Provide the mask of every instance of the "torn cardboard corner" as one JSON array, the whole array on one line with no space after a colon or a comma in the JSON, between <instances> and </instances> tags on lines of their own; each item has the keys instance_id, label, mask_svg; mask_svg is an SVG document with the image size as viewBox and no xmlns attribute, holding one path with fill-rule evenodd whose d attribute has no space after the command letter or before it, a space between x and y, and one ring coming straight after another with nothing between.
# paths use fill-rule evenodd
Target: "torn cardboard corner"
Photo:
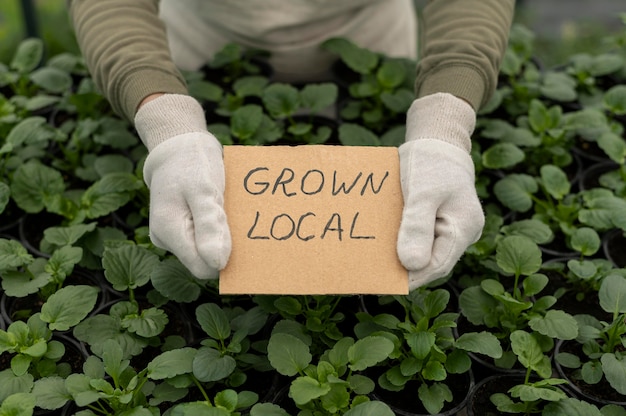
<instances>
[{"instance_id":1,"label":"torn cardboard corner","mask_svg":"<svg viewBox=\"0 0 626 416\"><path fill-rule=\"evenodd\" d=\"M224 146L224 156L226 180L225 207L232 238L232 251L227 266L220 274L219 291L223 294L408 294L408 273L397 258L396 243L403 205L397 148L312 145L294 146Z\"/></svg>"}]
</instances>

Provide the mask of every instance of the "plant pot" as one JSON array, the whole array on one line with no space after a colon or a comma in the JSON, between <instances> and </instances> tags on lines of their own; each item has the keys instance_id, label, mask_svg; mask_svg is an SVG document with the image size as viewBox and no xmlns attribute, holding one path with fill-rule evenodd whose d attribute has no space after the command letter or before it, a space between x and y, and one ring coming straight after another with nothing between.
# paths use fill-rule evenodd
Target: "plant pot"
<instances>
[{"instance_id":1,"label":"plant pot","mask_svg":"<svg viewBox=\"0 0 626 416\"><path fill-rule=\"evenodd\" d=\"M593 164L585 168L579 179L579 186L580 190L589 190L595 188L602 187L599 180L602 175L608 172L615 170L619 168L618 164L611 160L605 160Z\"/></svg>"},{"instance_id":2,"label":"plant pot","mask_svg":"<svg viewBox=\"0 0 626 416\"><path fill-rule=\"evenodd\" d=\"M4 234L16 237L19 235L19 227L20 223L24 217L24 212L18 208L11 199L2 213L0 213L2 220L0 223L0 234Z\"/></svg>"},{"instance_id":3,"label":"plant pot","mask_svg":"<svg viewBox=\"0 0 626 416\"><path fill-rule=\"evenodd\" d=\"M526 373L526 369L521 366L517 360L513 368L506 368L500 367L495 364L494 360L486 356L468 351L468 355L472 361L472 369L476 380L481 381L495 375L503 375L522 376ZM493 332L490 328L483 326L477 326L468 321L461 313L457 321L457 327L453 328L456 338L465 333L472 332L483 332L481 331Z\"/></svg>"},{"instance_id":4,"label":"plant pot","mask_svg":"<svg viewBox=\"0 0 626 416\"><path fill-rule=\"evenodd\" d=\"M570 257L556 258L546 261L540 272L546 275L550 279L547 285L542 292L547 295L553 295L558 299L554 307L571 315L584 314L589 314L601 320L611 320L612 316L602 309L599 303L598 292L591 289L585 291L582 299L577 299L577 293L574 289L573 284L568 281L559 271L550 269L550 264L559 263L563 265L563 272L567 272L567 261L575 259Z\"/></svg>"},{"instance_id":5,"label":"plant pot","mask_svg":"<svg viewBox=\"0 0 626 416\"><path fill-rule=\"evenodd\" d=\"M618 268L626 268L626 232L620 229L615 229L608 232L603 236L602 245L603 252L606 258L612 262Z\"/></svg>"},{"instance_id":6,"label":"plant pot","mask_svg":"<svg viewBox=\"0 0 626 416\"><path fill-rule=\"evenodd\" d=\"M37 214L27 214L19 223L19 238L22 244L35 256L39 257L50 258L50 253L44 253L40 248L40 244L44 237L43 232L47 228L55 226L60 226L62 222L62 217L44 211Z\"/></svg>"},{"instance_id":7,"label":"plant pot","mask_svg":"<svg viewBox=\"0 0 626 416\"><path fill-rule=\"evenodd\" d=\"M402 391L398 392L388 391L377 387L371 395L373 399L386 403L396 415L403 416L426 416L430 415L423 406L417 395L419 384L417 381L410 381L405 386ZM451 416L458 415L466 406L470 391L474 386L474 377L471 368L468 372L461 374L448 374L445 384L452 390L453 401L446 404L438 416Z\"/></svg>"},{"instance_id":8,"label":"plant pot","mask_svg":"<svg viewBox=\"0 0 626 416\"><path fill-rule=\"evenodd\" d=\"M610 159L606 153L598 146L597 142L585 140L582 138L577 138L575 145L571 149L572 153L580 157L584 170L595 164L610 161Z\"/></svg>"},{"instance_id":9,"label":"plant pot","mask_svg":"<svg viewBox=\"0 0 626 416\"><path fill-rule=\"evenodd\" d=\"M571 395L580 399L594 404L600 407L610 404L626 407L626 397L615 390L608 382L604 376L598 384L591 385L575 377L575 370L561 366L557 360L554 360L555 366L560 378L566 379L569 383L562 387ZM556 353L567 352L575 355L579 357L585 357L582 349L582 345L575 341L558 341L555 350Z\"/></svg>"},{"instance_id":10,"label":"plant pot","mask_svg":"<svg viewBox=\"0 0 626 416\"><path fill-rule=\"evenodd\" d=\"M524 383L524 376L516 375L508 375L501 374L491 376L477 383L472 390L469 395L466 408L466 416L511 416L515 414L511 413L503 413L498 411L495 405L490 402L490 396L495 393L505 393L513 386ZM567 395L569 393L561 386L556 386L563 390Z\"/></svg>"}]
</instances>

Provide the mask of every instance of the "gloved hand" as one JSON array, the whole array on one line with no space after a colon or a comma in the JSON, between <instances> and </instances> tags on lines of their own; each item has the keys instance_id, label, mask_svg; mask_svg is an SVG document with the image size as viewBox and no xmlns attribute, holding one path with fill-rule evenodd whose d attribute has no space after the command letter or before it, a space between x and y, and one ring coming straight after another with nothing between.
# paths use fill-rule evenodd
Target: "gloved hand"
<instances>
[{"instance_id":1,"label":"gloved hand","mask_svg":"<svg viewBox=\"0 0 626 416\"><path fill-rule=\"evenodd\" d=\"M397 251L400 261L409 272L409 289L413 290L448 274L468 247L479 239L484 225L484 213L476 193L474 165L469 153L471 148L471 137L475 124L476 116L472 107L464 101L448 93L438 93L416 99L407 114L405 143L399 147L401 182L404 200L404 206L397 244Z\"/></svg>"},{"instance_id":2,"label":"gloved hand","mask_svg":"<svg viewBox=\"0 0 626 416\"><path fill-rule=\"evenodd\" d=\"M150 190L150 205L149 224L151 241L157 246L171 252L198 278L217 278L219 270L225 267L231 251L231 239L223 204L223 198L225 183L222 147L215 137L207 131L203 109L195 99L186 95L166 94L141 106L134 119L137 132L149 151L144 167L144 179Z\"/></svg>"}]
</instances>

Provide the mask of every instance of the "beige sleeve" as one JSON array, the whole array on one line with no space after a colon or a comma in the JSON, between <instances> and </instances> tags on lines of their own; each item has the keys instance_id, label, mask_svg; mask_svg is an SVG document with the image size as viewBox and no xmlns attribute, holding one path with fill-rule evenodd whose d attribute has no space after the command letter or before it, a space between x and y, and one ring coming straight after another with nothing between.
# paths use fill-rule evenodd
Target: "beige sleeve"
<instances>
[{"instance_id":1,"label":"beige sleeve","mask_svg":"<svg viewBox=\"0 0 626 416\"><path fill-rule=\"evenodd\" d=\"M416 90L417 96L421 97L435 93L444 92L450 93L469 102L476 111L489 100L497 85L500 64L506 48L515 8L515 0L430 0L422 11L422 21L420 46L421 54L417 69Z\"/></svg>"},{"instance_id":2,"label":"beige sleeve","mask_svg":"<svg viewBox=\"0 0 626 416\"><path fill-rule=\"evenodd\" d=\"M139 104L146 96L155 93L168 93L187 94L187 89L183 78L171 59L163 22L158 17L158 0L68 0L70 16L82 54L96 84L117 113L132 121Z\"/></svg>"}]
</instances>

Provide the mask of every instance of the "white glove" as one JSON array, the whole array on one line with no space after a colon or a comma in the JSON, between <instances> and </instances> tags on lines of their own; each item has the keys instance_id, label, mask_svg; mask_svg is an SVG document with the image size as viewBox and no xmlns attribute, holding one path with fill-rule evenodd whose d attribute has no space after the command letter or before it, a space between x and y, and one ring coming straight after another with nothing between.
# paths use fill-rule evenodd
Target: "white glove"
<instances>
[{"instance_id":1,"label":"white glove","mask_svg":"<svg viewBox=\"0 0 626 416\"><path fill-rule=\"evenodd\" d=\"M148 149L149 153L144 166L144 179L150 190L150 214L149 223L151 240L156 246L172 252L198 278L217 278L219 270L225 267L231 250L231 239L223 204L223 198L225 183L222 147L215 137L207 131L203 109L195 99L186 95L166 94L143 105L135 115L135 126L140 137Z\"/></svg>"},{"instance_id":2,"label":"white glove","mask_svg":"<svg viewBox=\"0 0 626 416\"><path fill-rule=\"evenodd\" d=\"M474 165L469 153L471 148L471 135L475 125L476 113L468 103L450 94L438 93L415 100L408 112L405 142L399 148L401 183L404 200L404 208L397 243L397 250L400 261L409 272L409 289L412 290L449 274L468 246L479 240L484 224L484 213L476 193Z\"/></svg>"}]
</instances>

